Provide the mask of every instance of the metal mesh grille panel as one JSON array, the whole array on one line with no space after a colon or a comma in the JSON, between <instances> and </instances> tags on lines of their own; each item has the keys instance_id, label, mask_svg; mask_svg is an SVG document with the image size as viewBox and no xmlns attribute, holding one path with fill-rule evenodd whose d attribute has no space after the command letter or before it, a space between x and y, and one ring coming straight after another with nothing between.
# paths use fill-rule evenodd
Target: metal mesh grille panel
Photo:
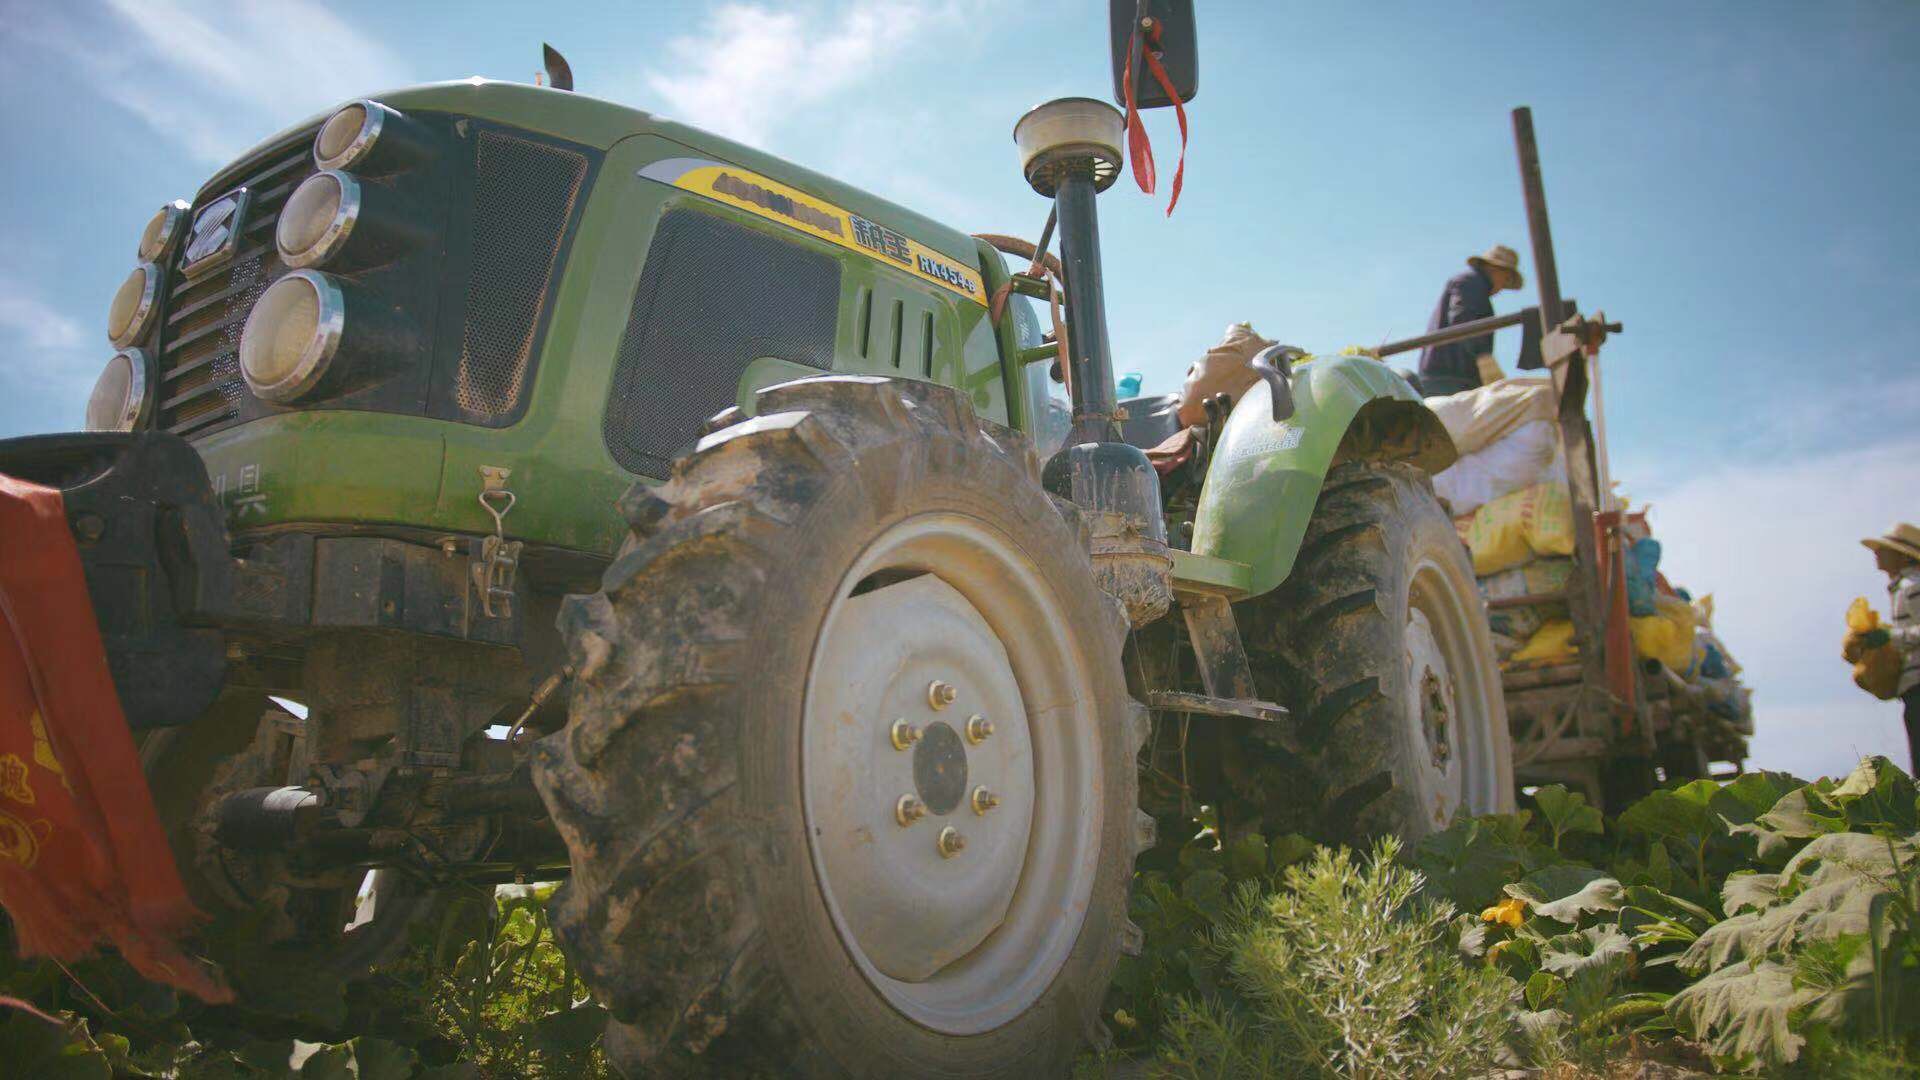
<instances>
[{"instance_id":1,"label":"metal mesh grille panel","mask_svg":"<svg viewBox=\"0 0 1920 1080\"><path fill-rule=\"evenodd\" d=\"M619 351L602 432L613 459L629 471L664 479L671 460L692 443L706 418L734 403L742 372L756 358L773 357L824 370L832 369L840 287L838 263L830 257L733 222L687 208L666 212L651 244Z\"/></svg>"},{"instance_id":2,"label":"metal mesh grille panel","mask_svg":"<svg viewBox=\"0 0 1920 1080\"><path fill-rule=\"evenodd\" d=\"M175 251L167 313L159 353L161 400L156 427L194 439L238 422L244 402L251 397L238 368L238 340L252 306L270 283L289 271L275 252L273 237L279 214L290 191L314 171L305 136L263 155L251 168L193 208L196 215L204 205L243 185L252 193L240 242L231 261L190 280L177 270L185 251Z\"/></svg>"},{"instance_id":3,"label":"metal mesh grille panel","mask_svg":"<svg viewBox=\"0 0 1920 1080\"><path fill-rule=\"evenodd\" d=\"M491 418L514 411L525 385L541 309L588 163L582 154L488 130L478 134L471 262L462 347L455 388L457 404L463 411Z\"/></svg>"}]
</instances>

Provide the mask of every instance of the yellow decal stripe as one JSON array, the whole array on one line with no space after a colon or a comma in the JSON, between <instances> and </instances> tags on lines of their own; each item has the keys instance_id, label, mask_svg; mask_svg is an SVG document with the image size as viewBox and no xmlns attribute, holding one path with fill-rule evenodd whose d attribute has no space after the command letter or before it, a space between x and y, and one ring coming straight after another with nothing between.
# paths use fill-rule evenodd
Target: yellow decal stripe
<instances>
[{"instance_id":1,"label":"yellow decal stripe","mask_svg":"<svg viewBox=\"0 0 1920 1080\"><path fill-rule=\"evenodd\" d=\"M728 165L690 159L674 159L646 167L641 175L714 200L799 231L906 272L986 307L988 300L979 272L906 236L764 176Z\"/></svg>"}]
</instances>

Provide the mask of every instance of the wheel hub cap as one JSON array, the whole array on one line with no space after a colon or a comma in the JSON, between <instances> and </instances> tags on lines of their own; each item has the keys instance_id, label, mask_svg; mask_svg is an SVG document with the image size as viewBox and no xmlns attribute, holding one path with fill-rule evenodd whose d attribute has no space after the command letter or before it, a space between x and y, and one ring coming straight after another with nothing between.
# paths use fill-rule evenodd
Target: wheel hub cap
<instances>
[{"instance_id":1,"label":"wheel hub cap","mask_svg":"<svg viewBox=\"0 0 1920 1080\"><path fill-rule=\"evenodd\" d=\"M983 618L959 592L932 575L923 575L847 598L824 630L808 710L804 741L810 832L853 941L881 973L904 982L924 981L981 945L1005 919L1024 865L1035 800L1032 755L1024 701L1004 647ZM991 719L993 732L976 742L962 733L974 716ZM915 797L926 811L919 817L898 812L903 796ZM896 736L901 720L918 734L905 749ZM973 796L976 788L990 789L992 805Z\"/></svg>"},{"instance_id":2,"label":"wheel hub cap","mask_svg":"<svg viewBox=\"0 0 1920 1080\"><path fill-rule=\"evenodd\" d=\"M1418 765L1429 771L1427 788L1428 810L1436 825L1445 826L1463 800L1462 782L1455 764L1454 740L1457 735L1455 689L1444 652L1425 611L1410 608L1407 632L1407 691L1411 698L1407 713L1417 727L1414 743L1426 751Z\"/></svg>"}]
</instances>

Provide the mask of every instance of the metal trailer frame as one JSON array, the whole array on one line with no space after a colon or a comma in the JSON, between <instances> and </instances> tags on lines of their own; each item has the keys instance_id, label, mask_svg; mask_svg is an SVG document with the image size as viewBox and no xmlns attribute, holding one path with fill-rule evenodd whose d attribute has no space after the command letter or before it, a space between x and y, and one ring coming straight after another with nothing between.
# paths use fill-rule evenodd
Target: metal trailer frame
<instances>
[{"instance_id":1,"label":"metal trailer frame","mask_svg":"<svg viewBox=\"0 0 1920 1080\"><path fill-rule=\"evenodd\" d=\"M1632 798L1652 784L1664 730L1692 739L1698 735L1687 718L1705 711L1700 694L1666 676L1646 677L1634 654L1627 607L1623 556L1625 512L1611 490L1599 351L1608 337L1623 330L1600 312L1588 317L1561 290L1531 109L1513 109L1512 121L1534 263L1538 303L1525 309L1383 344L1376 352L1382 357L1522 326L1522 363L1547 369L1556 398L1556 416L1575 529L1574 571L1564 594L1519 596L1491 601L1493 609L1564 600L1580 647L1574 663L1505 673L1503 680L1512 732L1516 781L1524 785L1560 782L1582 787L1597 802Z\"/></svg>"}]
</instances>

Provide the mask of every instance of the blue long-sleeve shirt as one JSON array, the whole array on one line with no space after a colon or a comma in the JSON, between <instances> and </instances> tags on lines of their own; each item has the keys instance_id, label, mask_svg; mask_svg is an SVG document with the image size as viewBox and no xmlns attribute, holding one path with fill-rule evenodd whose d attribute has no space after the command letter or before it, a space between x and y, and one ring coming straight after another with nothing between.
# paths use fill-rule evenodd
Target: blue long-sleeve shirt
<instances>
[{"instance_id":1,"label":"blue long-sleeve shirt","mask_svg":"<svg viewBox=\"0 0 1920 1080\"><path fill-rule=\"evenodd\" d=\"M1428 325L1429 332L1494 315L1491 301L1492 283L1489 277L1477 267L1472 267L1448 280ZM1418 369L1421 375L1435 375L1466 380L1469 387L1480 385L1477 357L1493 352L1493 334L1489 334L1424 349L1420 356Z\"/></svg>"}]
</instances>

